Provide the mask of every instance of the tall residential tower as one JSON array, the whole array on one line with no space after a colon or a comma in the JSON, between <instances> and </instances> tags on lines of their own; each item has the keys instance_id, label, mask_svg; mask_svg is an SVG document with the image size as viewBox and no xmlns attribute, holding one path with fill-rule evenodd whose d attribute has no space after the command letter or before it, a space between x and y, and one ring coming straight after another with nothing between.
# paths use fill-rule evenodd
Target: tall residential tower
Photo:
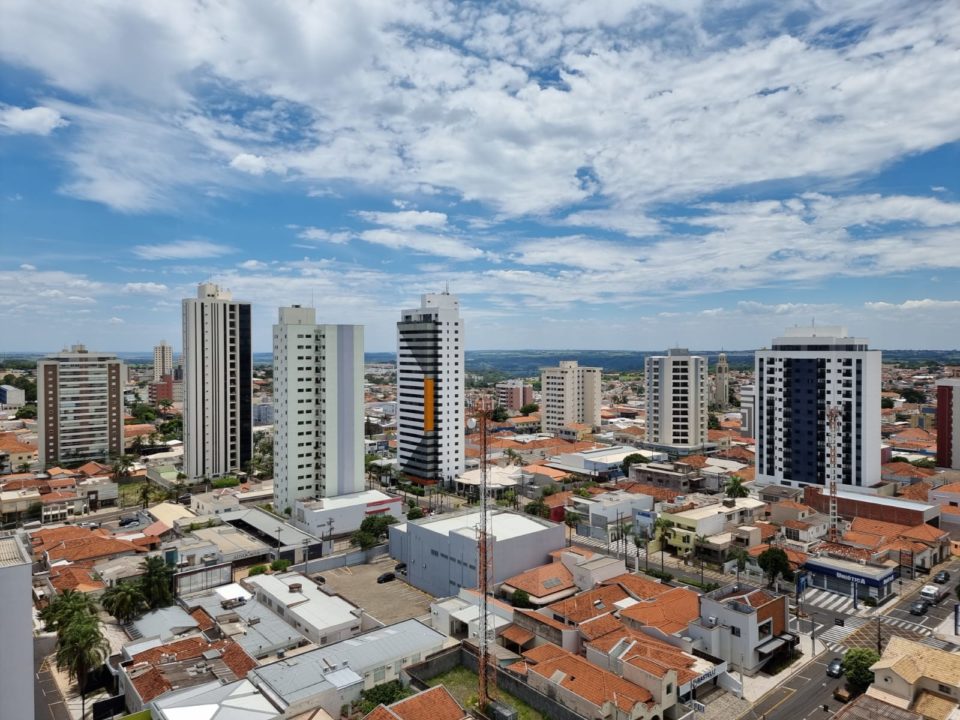
<instances>
[{"instance_id":1,"label":"tall residential tower","mask_svg":"<svg viewBox=\"0 0 960 720\"><path fill-rule=\"evenodd\" d=\"M936 462L938 466L955 470L960 469L960 378L946 378L937 381L937 458Z\"/></svg>"},{"instance_id":2,"label":"tall residential tower","mask_svg":"<svg viewBox=\"0 0 960 720\"><path fill-rule=\"evenodd\" d=\"M92 459L105 460L124 453L123 391L126 380L125 365L112 354L90 352L81 344L38 361L38 448L40 462L44 467L65 462L83 461Z\"/></svg>"},{"instance_id":3,"label":"tall residential tower","mask_svg":"<svg viewBox=\"0 0 960 720\"><path fill-rule=\"evenodd\" d=\"M166 376L172 376L173 372L173 355L171 346L162 340L159 345L154 347L153 362L153 382L159 382Z\"/></svg>"},{"instance_id":4,"label":"tall residential tower","mask_svg":"<svg viewBox=\"0 0 960 720\"><path fill-rule=\"evenodd\" d=\"M668 350L667 356L650 356L645 359L646 403L646 439L648 443L692 450L701 447L707 442L708 408L707 359L701 356L691 355L687 349L675 348Z\"/></svg>"},{"instance_id":5,"label":"tall residential tower","mask_svg":"<svg viewBox=\"0 0 960 720\"><path fill-rule=\"evenodd\" d=\"M601 367L580 367L577 361L560 361L558 368L541 368L541 431L546 432L555 432L567 425L579 423L586 424L594 428L600 426L601 386Z\"/></svg>"},{"instance_id":6,"label":"tall residential tower","mask_svg":"<svg viewBox=\"0 0 960 720\"><path fill-rule=\"evenodd\" d=\"M184 431L184 472L190 480L213 478L241 471L251 458L252 444L251 406L252 392L251 309L250 303L232 301L230 293L214 284L199 284L197 298L183 299Z\"/></svg>"},{"instance_id":7,"label":"tall residential tower","mask_svg":"<svg viewBox=\"0 0 960 720\"><path fill-rule=\"evenodd\" d=\"M792 327L781 337L775 338L771 348L758 351L755 356L755 407L756 481L758 485L775 484L792 486L817 485L828 487L834 478L839 489L867 492L880 480L880 397L881 352L868 350L867 339L849 337L845 327Z\"/></svg>"},{"instance_id":8,"label":"tall residential tower","mask_svg":"<svg viewBox=\"0 0 960 720\"><path fill-rule=\"evenodd\" d=\"M420 479L448 484L464 471L464 355L463 322L460 317L457 297L447 293L422 295L420 308L404 310L397 326L398 339L397 380L398 461L402 472Z\"/></svg>"},{"instance_id":9,"label":"tall residential tower","mask_svg":"<svg viewBox=\"0 0 960 720\"><path fill-rule=\"evenodd\" d=\"M275 505L281 512L298 500L337 496L362 491L364 487L364 415L363 408L364 356L363 325L317 325L315 308L294 306L280 308L278 323L273 326L274 405L274 485Z\"/></svg>"}]
</instances>

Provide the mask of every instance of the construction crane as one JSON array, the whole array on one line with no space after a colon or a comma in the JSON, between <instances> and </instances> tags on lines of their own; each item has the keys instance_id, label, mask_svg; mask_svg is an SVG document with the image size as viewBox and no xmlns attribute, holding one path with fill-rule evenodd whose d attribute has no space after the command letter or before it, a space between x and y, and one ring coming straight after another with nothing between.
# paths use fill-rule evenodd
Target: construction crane
<instances>
[{"instance_id":1,"label":"construction crane","mask_svg":"<svg viewBox=\"0 0 960 720\"><path fill-rule=\"evenodd\" d=\"M475 415L470 422L471 429L479 422L481 446L480 512L480 521L477 529L478 567L478 587L480 598L478 653L478 709L485 715L492 698L490 681L493 671L491 650L491 629L489 625L489 595L492 584L492 559L488 510L488 420L492 412L492 400L488 395L478 397Z\"/></svg>"},{"instance_id":2,"label":"construction crane","mask_svg":"<svg viewBox=\"0 0 960 720\"><path fill-rule=\"evenodd\" d=\"M829 515L830 519L829 538L830 543L836 543L838 539L838 528L839 520L838 516L837 479L838 470L837 465L837 443L839 436L842 419L842 408L837 405L832 405L827 410L827 418L829 430L829 456L830 460L829 475Z\"/></svg>"}]
</instances>

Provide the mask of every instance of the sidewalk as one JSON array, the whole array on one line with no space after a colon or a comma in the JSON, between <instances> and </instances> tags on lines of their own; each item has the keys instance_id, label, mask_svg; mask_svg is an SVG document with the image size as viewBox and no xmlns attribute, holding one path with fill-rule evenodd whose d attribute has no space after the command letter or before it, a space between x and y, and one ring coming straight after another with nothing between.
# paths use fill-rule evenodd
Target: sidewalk
<instances>
[{"instance_id":1,"label":"sidewalk","mask_svg":"<svg viewBox=\"0 0 960 720\"><path fill-rule=\"evenodd\" d=\"M770 676L759 674L753 677L743 676L743 697L751 703L755 703L770 691L776 688L790 677L801 670L825 650L825 646L817 637L815 651L811 656L811 636L807 633L798 633L800 640L799 648L801 655L789 665L776 675Z\"/></svg>"}]
</instances>

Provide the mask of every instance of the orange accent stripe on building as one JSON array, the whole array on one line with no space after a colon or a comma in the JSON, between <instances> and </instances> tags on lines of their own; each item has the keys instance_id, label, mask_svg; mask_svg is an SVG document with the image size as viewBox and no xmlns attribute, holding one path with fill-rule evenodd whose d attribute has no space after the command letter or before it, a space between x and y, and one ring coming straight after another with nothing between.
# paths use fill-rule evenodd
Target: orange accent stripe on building
<instances>
[{"instance_id":1,"label":"orange accent stripe on building","mask_svg":"<svg viewBox=\"0 0 960 720\"><path fill-rule=\"evenodd\" d=\"M423 393L424 404L423 417L423 431L428 432L433 431L435 422L434 413L434 403L435 381L433 378L424 378Z\"/></svg>"}]
</instances>

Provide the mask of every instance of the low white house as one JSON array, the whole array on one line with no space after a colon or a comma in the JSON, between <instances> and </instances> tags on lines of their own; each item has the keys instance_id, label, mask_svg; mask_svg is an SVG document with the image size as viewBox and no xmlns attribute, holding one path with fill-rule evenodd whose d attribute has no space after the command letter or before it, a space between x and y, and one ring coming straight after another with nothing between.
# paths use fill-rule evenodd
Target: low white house
<instances>
[{"instance_id":1,"label":"low white house","mask_svg":"<svg viewBox=\"0 0 960 720\"><path fill-rule=\"evenodd\" d=\"M295 501L292 516L292 523L301 530L317 537L342 536L351 534L359 529L361 524L366 517L379 514L391 515L399 520L403 515L403 503L400 497L392 496L377 490L366 490L360 492L312 500Z\"/></svg>"}]
</instances>

